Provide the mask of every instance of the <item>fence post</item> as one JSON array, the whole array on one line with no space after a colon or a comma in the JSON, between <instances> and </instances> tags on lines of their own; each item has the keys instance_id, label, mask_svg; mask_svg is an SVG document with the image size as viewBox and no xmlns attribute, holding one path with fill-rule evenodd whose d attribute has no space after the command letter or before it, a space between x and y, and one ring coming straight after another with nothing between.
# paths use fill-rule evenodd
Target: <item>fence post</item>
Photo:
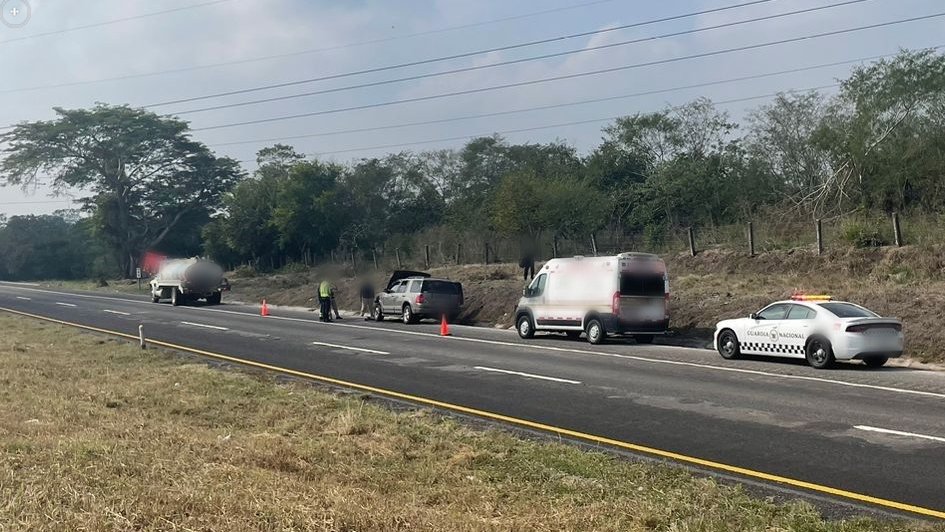
<instances>
[{"instance_id":1,"label":"fence post","mask_svg":"<svg viewBox=\"0 0 945 532\"><path fill-rule=\"evenodd\" d=\"M558 258L558 240L557 235L554 235L552 244L553 258Z\"/></svg>"},{"instance_id":2,"label":"fence post","mask_svg":"<svg viewBox=\"0 0 945 532\"><path fill-rule=\"evenodd\" d=\"M144 332L144 328L143 324L139 324L139 329L138 327L139 335L139 344L141 349L146 349L146 344Z\"/></svg>"},{"instance_id":3,"label":"fence post","mask_svg":"<svg viewBox=\"0 0 945 532\"><path fill-rule=\"evenodd\" d=\"M823 252L823 244L822 223L822 219L816 219L816 236L817 254L822 256Z\"/></svg>"},{"instance_id":4,"label":"fence post","mask_svg":"<svg viewBox=\"0 0 945 532\"><path fill-rule=\"evenodd\" d=\"M688 226L688 239L691 256L696 257L696 248L694 235L694 231L692 226Z\"/></svg>"},{"instance_id":5,"label":"fence post","mask_svg":"<svg viewBox=\"0 0 945 532\"><path fill-rule=\"evenodd\" d=\"M595 234L591 233L590 237L591 241L593 254L595 257L598 256L598 249Z\"/></svg>"},{"instance_id":6,"label":"fence post","mask_svg":"<svg viewBox=\"0 0 945 532\"><path fill-rule=\"evenodd\" d=\"M899 216L897 212L892 212L892 220L894 233L895 245L900 248L903 244L903 241L901 231Z\"/></svg>"},{"instance_id":7,"label":"fence post","mask_svg":"<svg viewBox=\"0 0 945 532\"><path fill-rule=\"evenodd\" d=\"M403 269L403 265L399 248L398 247L395 251L398 268L399 269Z\"/></svg>"},{"instance_id":8,"label":"fence post","mask_svg":"<svg viewBox=\"0 0 945 532\"><path fill-rule=\"evenodd\" d=\"M755 248L754 233L753 222L749 220L748 225L748 238L749 256L755 256Z\"/></svg>"},{"instance_id":9,"label":"fence post","mask_svg":"<svg viewBox=\"0 0 945 532\"><path fill-rule=\"evenodd\" d=\"M426 269L430 269L430 247L427 243L427 245L425 245L425 265Z\"/></svg>"},{"instance_id":10,"label":"fence post","mask_svg":"<svg viewBox=\"0 0 945 532\"><path fill-rule=\"evenodd\" d=\"M461 264L462 248L462 244L458 241L456 245L455 257L455 261L457 265Z\"/></svg>"},{"instance_id":11,"label":"fence post","mask_svg":"<svg viewBox=\"0 0 945 532\"><path fill-rule=\"evenodd\" d=\"M372 257L374 265L374 269L378 271L378 264L376 250L375 248L372 248Z\"/></svg>"}]
</instances>

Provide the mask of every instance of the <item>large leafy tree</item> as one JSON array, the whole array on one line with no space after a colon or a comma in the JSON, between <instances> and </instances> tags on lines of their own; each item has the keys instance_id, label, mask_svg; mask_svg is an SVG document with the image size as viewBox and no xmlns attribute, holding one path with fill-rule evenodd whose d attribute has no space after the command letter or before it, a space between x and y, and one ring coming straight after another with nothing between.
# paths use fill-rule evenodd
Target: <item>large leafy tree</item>
<instances>
[{"instance_id":1,"label":"large leafy tree","mask_svg":"<svg viewBox=\"0 0 945 532\"><path fill-rule=\"evenodd\" d=\"M236 161L215 156L202 144L190 138L187 124L179 120L160 116L145 110L100 104L92 108L72 110L55 108L57 119L22 123L0 137L0 143L6 143L0 168L0 179L11 185L31 186L42 180L51 180L53 187L85 190L92 193L85 201L87 210L91 212L95 232L115 254L123 272L129 275L133 273L137 257L146 249L159 248L189 221L189 232L199 235L199 225L206 222L207 214L218 207L223 193L234 185L242 175Z\"/></svg>"}]
</instances>

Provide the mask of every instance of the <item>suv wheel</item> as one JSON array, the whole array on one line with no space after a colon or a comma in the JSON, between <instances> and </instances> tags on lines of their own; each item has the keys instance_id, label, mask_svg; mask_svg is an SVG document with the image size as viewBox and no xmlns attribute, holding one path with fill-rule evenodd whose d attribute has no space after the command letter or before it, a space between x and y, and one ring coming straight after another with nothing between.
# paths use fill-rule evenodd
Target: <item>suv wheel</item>
<instances>
[{"instance_id":1,"label":"suv wheel","mask_svg":"<svg viewBox=\"0 0 945 532\"><path fill-rule=\"evenodd\" d=\"M405 324L412 324L416 322L416 319L409 304L405 304L403 308L402 313L402 319Z\"/></svg>"},{"instance_id":2,"label":"suv wheel","mask_svg":"<svg viewBox=\"0 0 945 532\"><path fill-rule=\"evenodd\" d=\"M603 343L606 338L606 332L602 323L598 318L593 318L587 323L586 330L587 339L589 343L596 345Z\"/></svg>"},{"instance_id":3,"label":"suv wheel","mask_svg":"<svg viewBox=\"0 0 945 532\"><path fill-rule=\"evenodd\" d=\"M376 303L374 308L374 312L373 316L374 320L380 322L384 320L384 316L382 307L380 303Z\"/></svg>"},{"instance_id":4,"label":"suv wheel","mask_svg":"<svg viewBox=\"0 0 945 532\"><path fill-rule=\"evenodd\" d=\"M535 332L533 324L530 316L526 314L522 314L517 320L516 327L519 336L524 339L529 339L534 337Z\"/></svg>"}]
</instances>

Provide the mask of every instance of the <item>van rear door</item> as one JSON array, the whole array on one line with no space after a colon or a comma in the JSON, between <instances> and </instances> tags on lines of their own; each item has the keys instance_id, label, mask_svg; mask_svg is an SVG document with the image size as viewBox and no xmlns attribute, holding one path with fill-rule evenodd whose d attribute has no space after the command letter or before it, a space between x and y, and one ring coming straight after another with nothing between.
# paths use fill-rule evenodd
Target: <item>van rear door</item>
<instances>
[{"instance_id":1,"label":"van rear door","mask_svg":"<svg viewBox=\"0 0 945 532\"><path fill-rule=\"evenodd\" d=\"M667 286L665 270L648 267L622 269L620 273L619 292L619 318L622 323L641 326L648 330L666 320L667 312L666 306Z\"/></svg>"}]
</instances>

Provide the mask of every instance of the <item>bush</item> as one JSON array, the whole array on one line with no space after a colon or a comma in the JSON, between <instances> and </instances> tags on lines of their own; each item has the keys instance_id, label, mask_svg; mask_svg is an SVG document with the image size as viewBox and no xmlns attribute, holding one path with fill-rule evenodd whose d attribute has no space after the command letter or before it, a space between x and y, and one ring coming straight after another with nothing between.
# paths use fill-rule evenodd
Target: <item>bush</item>
<instances>
[{"instance_id":1,"label":"bush","mask_svg":"<svg viewBox=\"0 0 945 532\"><path fill-rule=\"evenodd\" d=\"M844 224L841 234L841 239L857 248L863 248L880 247L889 244L883 237L879 229L874 225L866 222L858 221L853 221Z\"/></svg>"},{"instance_id":2,"label":"bush","mask_svg":"<svg viewBox=\"0 0 945 532\"><path fill-rule=\"evenodd\" d=\"M295 262L291 262L279 269L277 273L286 274L301 273L305 273L311 270L311 268L302 263Z\"/></svg>"},{"instance_id":3,"label":"bush","mask_svg":"<svg viewBox=\"0 0 945 532\"><path fill-rule=\"evenodd\" d=\"M242 278L249 278L256 277L258 274L257 270L253 267L249 265L241 265L236 268L233 273L233 277Z\"/></svg>"}]
</instances>

